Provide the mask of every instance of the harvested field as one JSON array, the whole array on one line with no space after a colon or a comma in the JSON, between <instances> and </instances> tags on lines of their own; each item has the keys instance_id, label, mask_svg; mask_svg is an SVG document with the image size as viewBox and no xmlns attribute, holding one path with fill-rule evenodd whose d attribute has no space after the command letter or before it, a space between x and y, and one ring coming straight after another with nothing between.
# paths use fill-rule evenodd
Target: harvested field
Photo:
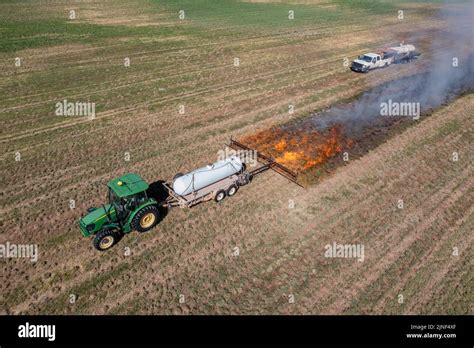
<instances>
[{"instance_id":1,"label":"harvested field","mask_svg":"<svg viewBox=\"0 0 474 348\"><path fill-rule=\"evenodd\" d=\"M361 151L347 163L335 158L328 168L314 166L313 171L328 171L304 190L271 171L261 175L234 197L217 204L205 203L188 210L173 209L152 232L127 234L114 249L99 254L79 231L78 220L88 207L104 203L106 181L129 172L137 172L149 182L165 180L215 160L216 155L230 137L244 138L290 122L302 121L334 105L350 104L365 91L395 80L428 71L434 52L453 43L446 39L433 46L433 37L449 37L450 24L438 15L445 5L439 2L390 2L379 5L369 1L205 1L129 1L125 8L120 1L45 1L0 3L0 96L2 181L0 243L38 244L38 262L23 259L0 260L0 312L10 314L83 314L88 313L223 314L356 314L459 314L472 313L473 206L473 96L471 90L424 115L416 125L394 128L368 151ZM351 73L343 63L363 52L405 41L415 44L424 54L412 63L360 74ZM56 116L57 102L95 102L95 118ZM325 257L325 246L334 243L364 244L364 260ZM467 3L452 3L448 10L459 14L473 9ZM405 20L396 18L400 6L405 10ZM296 14L293 20L287 19L290 9ZM473 24L460 23L467 32ZM184 8L185 19L178 18ZM75 20L68 17L74 9Z\"/></svg>"}]
</instances>

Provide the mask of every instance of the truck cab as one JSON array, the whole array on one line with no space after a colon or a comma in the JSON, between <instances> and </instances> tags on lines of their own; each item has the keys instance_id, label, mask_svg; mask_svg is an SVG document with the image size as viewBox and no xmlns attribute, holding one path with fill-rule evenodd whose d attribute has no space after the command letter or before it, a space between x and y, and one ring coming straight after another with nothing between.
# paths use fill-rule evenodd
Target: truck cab
<instances>
[{"instance_id":1,"label":"truck cab","mask_svg":"<svg viewBox=\"0 0 474 348\"><path fill-rule=\"evenodd\" d=\"M374 53L367 53L358 57L358 59L354 60L351 66L351 70L359 72L367 72L370 70L374 69L388 66L392 63L392 59L382 54Z\"/></svg>"}]
</instances>

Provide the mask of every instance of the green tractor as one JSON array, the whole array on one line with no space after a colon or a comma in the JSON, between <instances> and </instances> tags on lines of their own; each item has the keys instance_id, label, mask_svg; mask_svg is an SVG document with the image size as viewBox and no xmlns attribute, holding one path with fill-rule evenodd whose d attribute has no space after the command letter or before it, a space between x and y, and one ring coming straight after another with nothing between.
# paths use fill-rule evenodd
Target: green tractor
<instances>
[{"instance_id":1,"label":"green tractor","mask_svg":"<svg viewBox=\"0 0 474 348\"><path fill-rule=\"evenodd\" d=\"M139 232L145 232L151 229L159 222L160 214L158 203L154 198L148 197L147 192L149 185L137 174L131 173L112 180L107 184L108 188L108 203L98 208L88 208L87 215L80 218L80 228L83 236L88 237L94 235L93 243L94 247L100 251L107 250L117 243L123 235L135 230Z\"/></svg>"}]
</instances>

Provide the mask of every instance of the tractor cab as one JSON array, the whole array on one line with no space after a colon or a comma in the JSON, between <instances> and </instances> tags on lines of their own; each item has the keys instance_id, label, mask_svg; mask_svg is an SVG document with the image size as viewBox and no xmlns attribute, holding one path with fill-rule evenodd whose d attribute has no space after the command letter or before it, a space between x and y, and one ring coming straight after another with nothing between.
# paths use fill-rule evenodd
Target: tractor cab
<instances>
[{"instance_id":1,"label":"tractor cab","mask_svg":"<svg viewBox=\"0 0 474 348\"><path fill-rule=\"evenodd\" d=\"M150 186L140 177L136 174L132 173L110 181L107 185L108 187L108 202L111 207L114 207L119 218L124 218L137 207L148 199L146 191Z\"/></svg>"},{"instance_id":2,"label":"tractor cab","mask_svg":"<svg viewBox=\"0 0 474 348\"><path fill-rule=\"evenodd\" d=\"M159 219L159 213L156 200L148 197L146 192L149 186L138 174L130 173L110 181L107 183L108 190L107 203L98 208L88 208L88 214L80 219L80 228L83 235L88 236L95 235L94 246L99 250L106 250L115 244L121 236L134 230L141 232L147 231L155 226Z\"/></svg>"}]
</instances>

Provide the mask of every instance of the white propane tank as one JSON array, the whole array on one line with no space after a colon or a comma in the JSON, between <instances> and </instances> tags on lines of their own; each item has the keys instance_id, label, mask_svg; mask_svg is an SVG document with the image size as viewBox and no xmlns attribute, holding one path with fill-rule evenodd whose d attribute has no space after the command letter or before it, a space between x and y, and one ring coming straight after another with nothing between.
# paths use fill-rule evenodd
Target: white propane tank
<instances>
[{"instance_id":1,"label":"white propane tank","mask_svg":"<svg viewBox=\"0 0 474 348\"><path fill-rule=\"evenodd\" d=\"M416 50L415 46L414 46L410 44L405 44L407 45L401 45L397 47L392 47L390 48L394 50L400 54L405 54L410 52L414 52Z\"/></svg>"},{"instance_id":2,"label":"white propane tank","mask_svg":"<svg viewBox=\"0 0 474 348\"><path fill-rule=\"evenodd\" d=\"M228 177L241 171L243 167L241 160L235 156L231 156L227 158L204 167L200 168L176 178L173 182L173 191L180 196L184 196Z\"/></svg>"}]
</instances>

